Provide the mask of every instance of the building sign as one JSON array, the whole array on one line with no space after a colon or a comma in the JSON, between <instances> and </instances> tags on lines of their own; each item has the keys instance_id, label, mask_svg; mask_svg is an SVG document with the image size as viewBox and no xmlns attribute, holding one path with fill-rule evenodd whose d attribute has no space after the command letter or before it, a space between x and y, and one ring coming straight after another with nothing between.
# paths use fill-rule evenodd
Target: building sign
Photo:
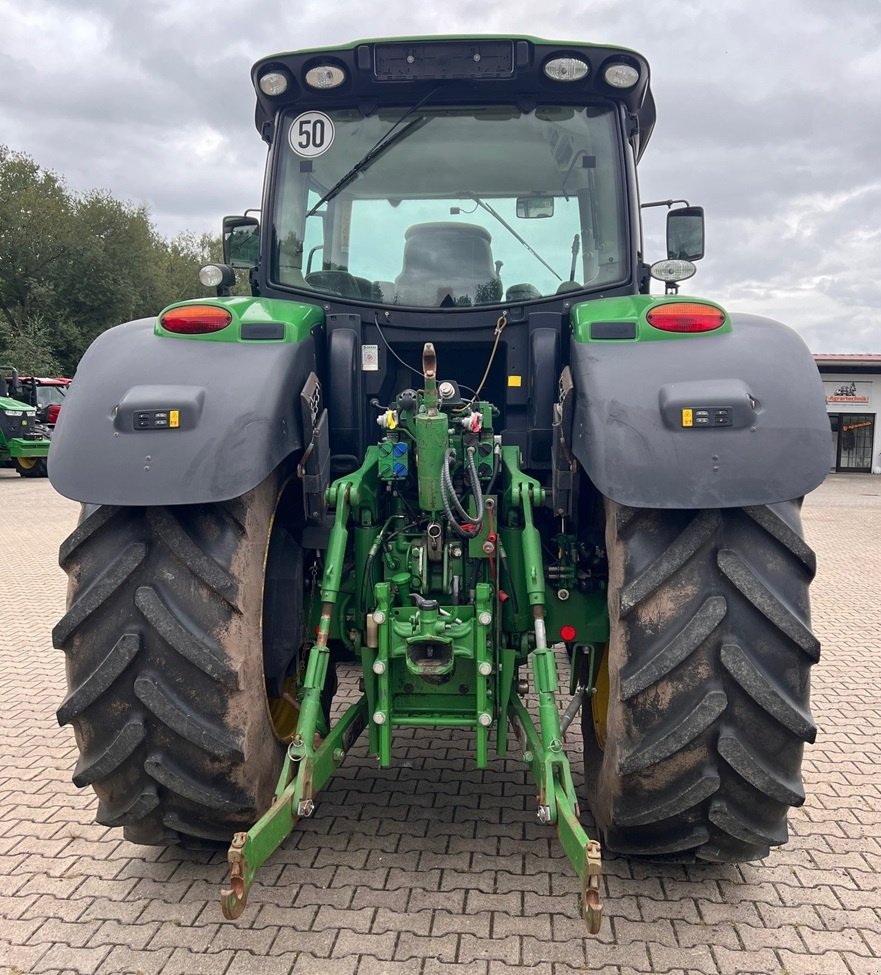
<instances>
[{"instance_id":1,"label":"building sign","mask_svg":"<svg viewBox=\"0 0 881 975\"><path fill-rule=\"evenodd\" d=\"M868 406L870 401L870 394L872 383L868 381L832 381L824 380L824 388L826 405Z\"/></svg>"}]
</instances>

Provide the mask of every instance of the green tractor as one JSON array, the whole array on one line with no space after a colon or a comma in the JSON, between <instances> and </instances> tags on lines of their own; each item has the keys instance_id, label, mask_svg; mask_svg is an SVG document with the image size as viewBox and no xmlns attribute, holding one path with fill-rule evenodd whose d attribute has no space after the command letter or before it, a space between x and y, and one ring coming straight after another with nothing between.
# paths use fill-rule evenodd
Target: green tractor
<instances>
[{"instance_id":1,"label":"green tractor","mask_svg":"<svg viewBox=\"0 0 881 975\"><path fill-rule=\"evenodd\" d=\"M71 380L63 377L46 377L24 376L18 375L19 398L36 409L37 421L48 427L51 432L54 428ZM8 383L12 377L7 377Z\"/></svg>"},{"instance_id":2,"label":"green tractor","mask_svg":"<svg viewBox=\"0 0 881 975\"><path fill-rule=\"evenodd\" d=\"M81 521L59 553L71 581L68 611L53 633L65 655L70 690L57 719L73 726L81 755L73 781L98 793L97 820L140 844L231 840L223 912L238 917L257 869L316 804L319 793L362 732L381 766L393 764L398 729L456 729L472 743L475 765L515 749L535 779L537 818L554 830L580 879L581 909L591 931L599 928L601 848L638 858L725 862L759 859L787 839L787 811L805 801L800 771L804 744L816 736L809 708L809 671L820 651L810 627L808 589L816 567L800 526L801 497L820 483L829 467L828 422L816 367L796 332L677 291L703 253L703 211L667 200L667 258L649 267L643 249L637 168L656 119L646 60L629 49L520 37L383 40L271 56L253 67L257 130L269 148L262 210L224 220L225 263L202 269L218 297L181 302L100 335L85 355L58 422L51 477L59 492L83 503ZM580 713L592 838L582 822L563 736ZM361 697L345 709L333 706L339 660L361 664ZM236 267L248 273L252 297L230 296ZM651 277L667 282L664 295L650 295Z\"/></svg>"},{"instance_id":3,"label":"green tractor","mask_svg":"<svg viewBox=\"0 0 881 975\"><path fill-rule=\"evenodd\" d=\"M0 365L0 467L13 467L23 477L45 477L47 473L47 460L50 444L50 430L46 424L39 421L36 408L27 402L25 389L16 371L10 367Z\"/></svg>"}]
</instances>

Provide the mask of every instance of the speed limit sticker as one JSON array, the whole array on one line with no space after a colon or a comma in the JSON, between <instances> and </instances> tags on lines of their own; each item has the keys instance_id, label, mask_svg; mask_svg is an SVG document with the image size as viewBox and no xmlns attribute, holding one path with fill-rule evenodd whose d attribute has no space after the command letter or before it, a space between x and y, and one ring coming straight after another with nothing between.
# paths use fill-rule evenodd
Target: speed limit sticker
<instances>
[{"instance_id":1,"label":"speed limit sticker","mask_svg":"<svg viewBox=\"0 0 881 975\"><path fill-rule=\"evenodd\" d=\"M335 131L333 122L329 116L319 111L310 111L300 115L292 122L289 132L289 142L292 149L297 155L307 158L314 158L323 154L333 143Z\"/></svg>"}]
</instances>

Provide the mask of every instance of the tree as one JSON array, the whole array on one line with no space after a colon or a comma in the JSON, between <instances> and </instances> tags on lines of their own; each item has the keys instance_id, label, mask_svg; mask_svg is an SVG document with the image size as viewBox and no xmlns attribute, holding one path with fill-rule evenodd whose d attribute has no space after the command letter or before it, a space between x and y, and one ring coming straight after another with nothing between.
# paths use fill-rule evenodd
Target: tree
<instances>
[{"instance_id":1,"label":"tree","mask_svg":"<svg viewBox=\"0 0 881 975\"><path fill-rule=\"evenodd\" d=\"M207 235L182 234L169 241L156 232L146 208L113 198L108 192L95 190L81 195L69 193L60 177L21 154L0 146L0 358L22 371L72 374L85 348L101 332L124 321L155 315L173 301L210 294L198 281L198 270L204 263L220 259L220 239Z\"/></svg>"},{"instance_id":2,"label":"tree","mask_svg":"<svg viewBox=\"0 0 881 975\"><path fill-rule=\"evenodd\" d=\"M51 363L55 358L46 316L54 301L53 275L70 253L71 243L69 236L71 208L70 199L60 179L53 173L42 169L27 157L0 145L0 323L0 358L24 369L26 364L16 362L15 357L23 354L37 361Z\"/></svg>"},{"instance_id":3,"label":"tree","mask_svg":"<svg viewBox=\"0 0 881 975\"><path fill-rule=\"evenodd\" d=\"M49 326L40 315L29 318L18 330L11 329L5 321L0 321L0 363L11 365L24 375L57 375L62 367L52 350L53 340Z\"/></svg>"}]
</instances>

